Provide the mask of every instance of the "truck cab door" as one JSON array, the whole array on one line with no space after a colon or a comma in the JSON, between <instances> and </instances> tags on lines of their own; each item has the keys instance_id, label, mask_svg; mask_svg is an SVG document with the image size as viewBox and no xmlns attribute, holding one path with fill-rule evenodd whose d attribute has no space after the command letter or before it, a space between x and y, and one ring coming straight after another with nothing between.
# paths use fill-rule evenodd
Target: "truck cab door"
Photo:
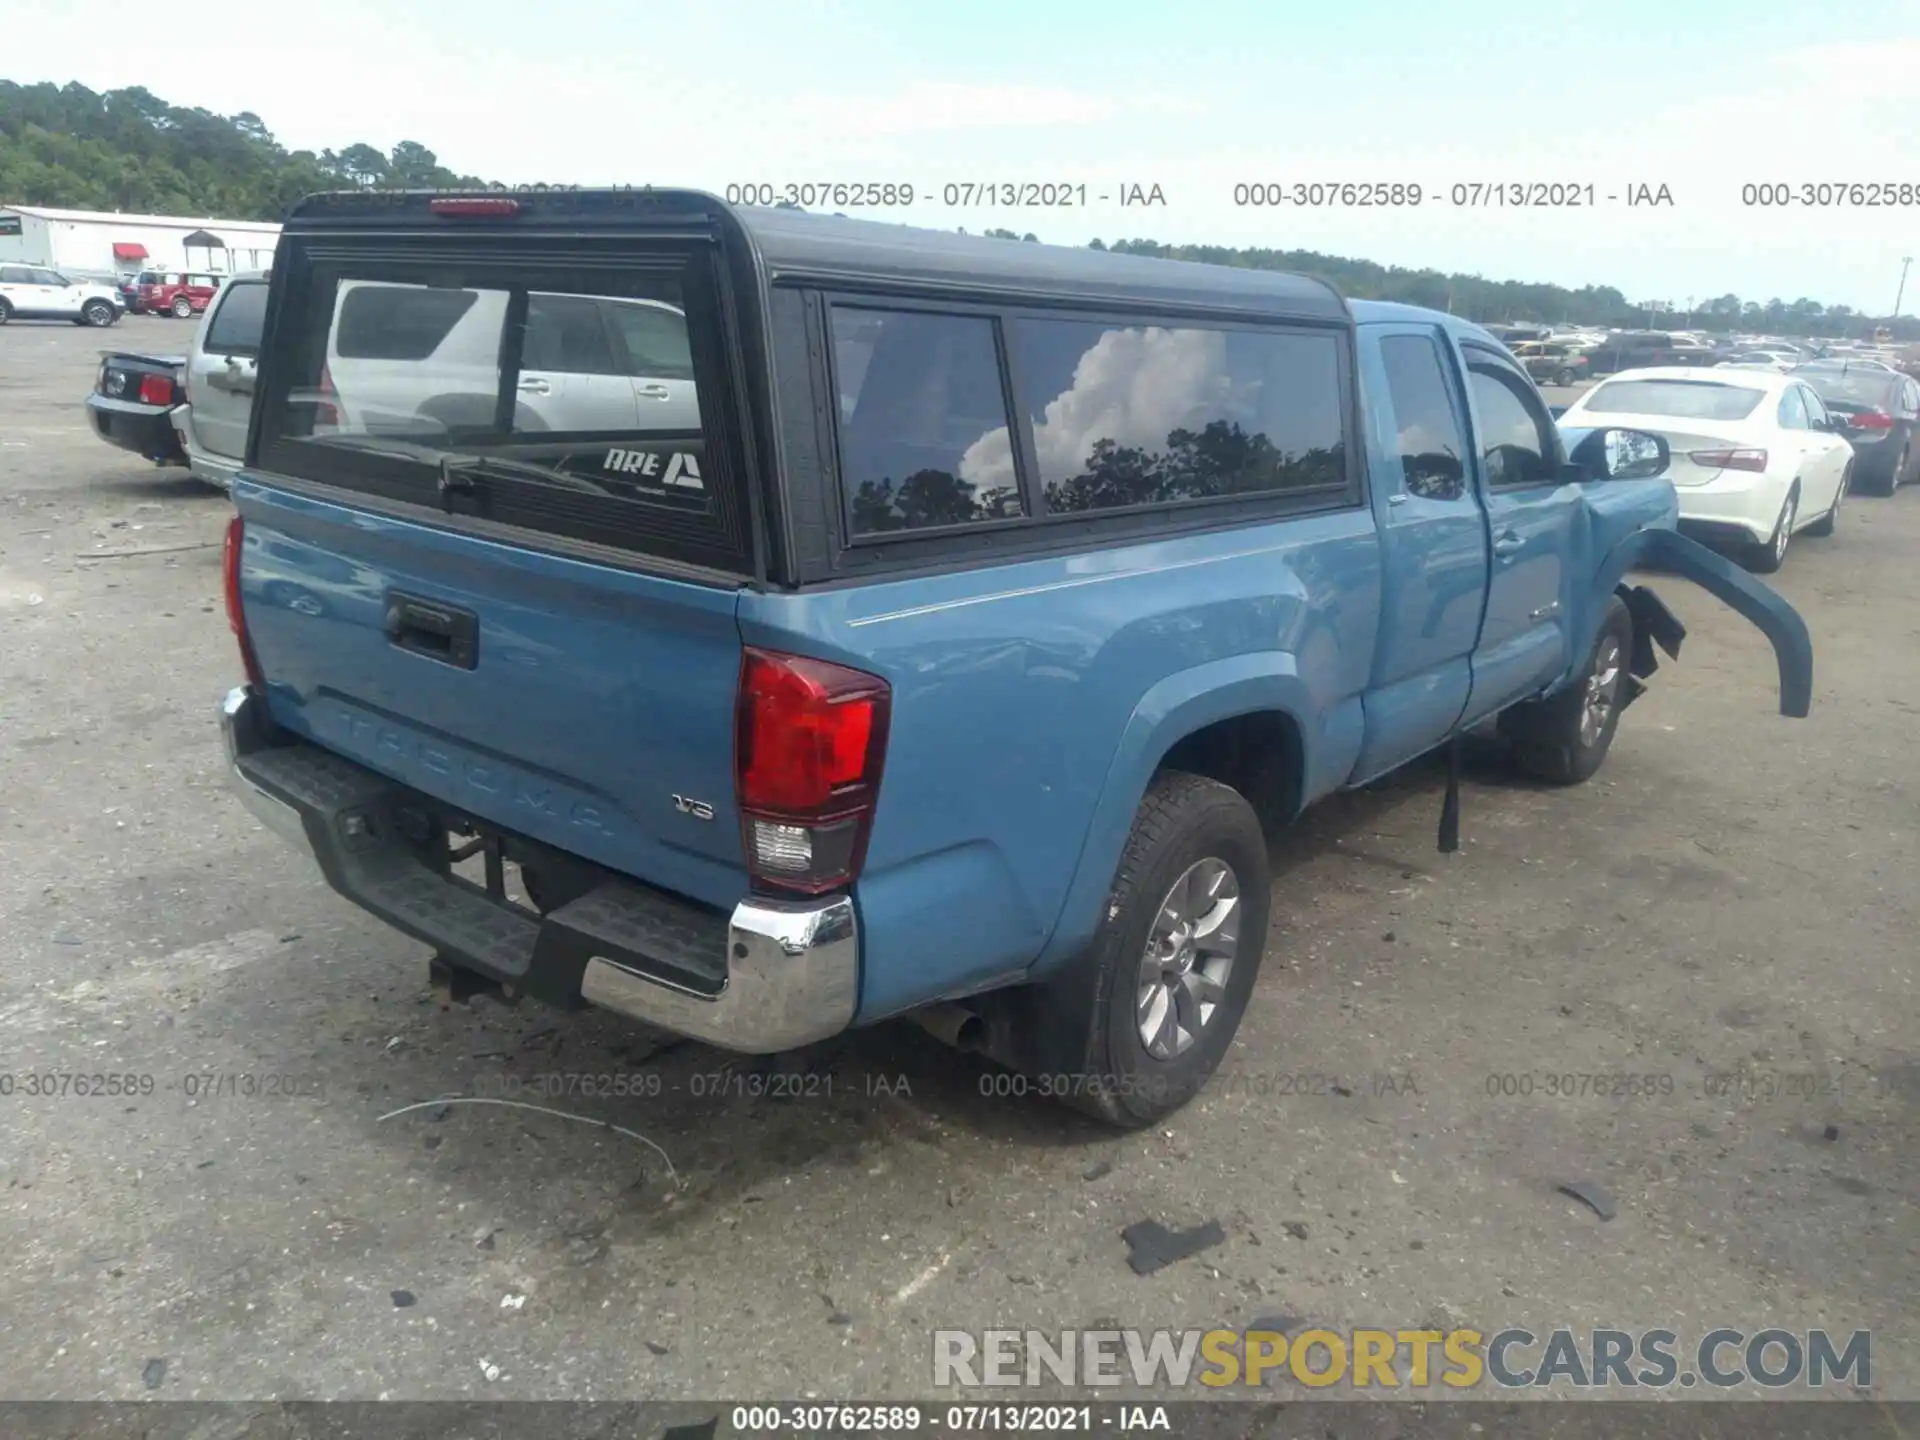
<instances>
[{"instance_id":1,"label":"truck cab door","mask_svg":"<svg viewBox=\"0 0 1920 1440\"><path fill-rule=\"evenodd\" d=\"M1380 638L1364 701L1366 728L1352 783L1363 783L1426 751L1450 731L1468 703L1489 570L1486 523L1470 466L1466 401L1443 334L1431 324L1362 325L1358 337L1371 501L1380 531L1383 570Z\"/></svg>"},{"instance_id":2,"label":"truck cab door","mask_svg":"<svg viewBox=\"0 0 1920 1440\"><path fill-rule=\"evenodd\" d=\"M1470 341L1461 346L1473 424L1476 477L1487 518L1491 567L1483 622L1473 658L1471 693L1463 723L1471 725L1513 702L1540 693L1562 677L1572 661L1570 634L1575 526L1583 508L1581 483L1569 479L1558 431L1534 385L1504 354Z\"/></svg>"}]
</instances>

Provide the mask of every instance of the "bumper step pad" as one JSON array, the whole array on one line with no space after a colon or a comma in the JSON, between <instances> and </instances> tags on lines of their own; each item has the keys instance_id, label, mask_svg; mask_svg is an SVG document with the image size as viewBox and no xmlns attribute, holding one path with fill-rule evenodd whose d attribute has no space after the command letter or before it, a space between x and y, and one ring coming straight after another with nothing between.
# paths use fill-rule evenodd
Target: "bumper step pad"
<instances>
[{"instance_id":1,"label":"bumper step pad","mask_svg":"<svg viewBox=\"0 0 1920 1440\"><path fill-rule=\"evenodd\" d=\"M330 885L380 918L440 951L447 959L523 989L548 1003L580 1006L580 974L595 955L676 988L714 997L727 986L728 920L633 883L613 879L540 919L499 903L438 872L409 834L419 830L403 813L418 806L409 791L349 761L309 744L255 750L235 761L244 778L298 811L315 855Z\"/></svg>"}]
</instances>

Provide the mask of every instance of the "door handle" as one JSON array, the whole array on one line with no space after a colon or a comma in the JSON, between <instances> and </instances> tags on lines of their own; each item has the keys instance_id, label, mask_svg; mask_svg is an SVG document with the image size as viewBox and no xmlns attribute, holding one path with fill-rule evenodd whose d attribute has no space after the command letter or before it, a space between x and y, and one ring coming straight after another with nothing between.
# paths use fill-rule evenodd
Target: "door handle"
<instances>
[{"instance_id":1,"label":"door handle","mask_svg":"<svg viewBox=\"0 0 1920 1440\"><path fill-rule=\"evenodd\" d=\"M391 643L403 650L470 671L477 667L478 623L474 611L396 592L388 592L382 626Z\"/></svg>"},{"instance_id":2,"label":"door handle","mask_svg":"<svg viewBox=\"0 0 1920 1440\"><path fill-rule=\"evenodd\" d=\"M667 386L660 384L648 384L636 386L636 394L639 398L665 401L670 398L670 392Z\"/></svg>"},{"instance_id":3,"label":"door handle","mask_svg":"<svg viewBox=\"0 0 1920 1440\"><path fill-rule=\"evenodd\" d=\"M1410 494L1405 492L1393 493L1387 497L1389 504L1395 506L1401 505L1406 503L1412 498Z\"/></svg>"},{"instance_id":4,"label":"door handle","mask_svg":"<svg viewBox=\"0 0 1920 1440\"><path fill-rule=\"evenodd\" d=\"M1494 539L1493 548L1495 554L1503 556L1518 552L1526 543L1521 536L1512 531L1506 531Z\"/></svg>"},{"instance_id":5,"label":"door handle","mask_svg":"<svg viewBox=\"0 0 1920 1440\"><path fill-rule=\"evenodd\" d=\"M521 393L545 396L551 394L551 384L542 378L521 379L518 383L517 388Z\"/></svg>"}]
</instances>

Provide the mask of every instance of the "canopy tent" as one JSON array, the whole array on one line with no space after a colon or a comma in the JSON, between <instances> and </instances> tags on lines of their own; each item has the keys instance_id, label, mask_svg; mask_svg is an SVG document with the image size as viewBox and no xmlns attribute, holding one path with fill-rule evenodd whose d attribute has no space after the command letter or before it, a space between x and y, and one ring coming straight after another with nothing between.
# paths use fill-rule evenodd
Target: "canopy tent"
<instances>
[{"instance_id":1,"label":"canopy tent","mask_svg":"<svg viewBox=\"0 0 1920 1440\"><path fill-rule=\"evenodd\" d=\"M194 268L194 250L205 251L204 267L209 270L220 271L226 268L224 258L216 259L216 251L223 257L227 247L221 238L202 229L194 231L183 237L181 244L188 269Z\"/></svg>"}]
</instances>

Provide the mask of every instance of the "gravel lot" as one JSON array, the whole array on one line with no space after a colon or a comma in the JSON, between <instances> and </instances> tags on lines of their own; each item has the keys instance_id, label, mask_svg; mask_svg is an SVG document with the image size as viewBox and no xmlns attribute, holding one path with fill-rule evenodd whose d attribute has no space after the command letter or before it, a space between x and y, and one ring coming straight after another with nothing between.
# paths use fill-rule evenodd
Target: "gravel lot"
<instances>
[{"instance_id":1,"label":"gravel lot","mask_svg":"<svg viewBox=\"0 0 1920 1440\"><path fill-rule=\"evenodd\" d=\"M1811 719L1777 715L1772 654L1757 632L1679 580L1656 581L1693 633L1629 716L1601 778L1572 792L1527 787L1483 756L1465 792L1462 853L1435 853L1440 777L1429 765L1319 808L1280 849L1267 969L1226 1073L1164 1129L1117 1137L1038 1100L984 1096L991 1072L906 1027L883 1027L804 1056L809 1092L776 1101L750 1093L754 1068L689 1045L661 1051L618 1017L434 1003L422 950L335 897L227 794L213 708L239 669L219 600L224 498L96 441L79 409L99 346L177 349L185 326L136 316L109 332L16 323L0 342L0 1070L152 1077L137 1098L7 1095L0 1133L0 1398L907 1398L930 1392L932 1327L1234 1326L1279 1314L1340 1326L1595 1326L1873 1329L1875 1393L1917 1399L1919 1004L1914 978L1920 814L1920 495L1853 501L1832 540L1801 539L1777 580L1813 627L1819 664ZM475 1105L381 1117L446 1093L538 1096L544 1073L635 1076L658 1094L546 1101L644 1134L638 1139L544 1115ZM1146 1278L1129 1270L1120 1229L1147 1217L1181 1228L1218 1218L1225 1243ZM1546 1074L1671 1076L1671 1094L1548 1098ZM1589 1179L1618 1201L1609 1224L1554 1187ZM294 1095L249 1093L250 1081L195 1078L291 1076ZM168 545L202 548L90 561L104 551ZM1716 1094L1709 1076L1739 1071L1753 1087Z\"/></svg>"}]
</instances>

